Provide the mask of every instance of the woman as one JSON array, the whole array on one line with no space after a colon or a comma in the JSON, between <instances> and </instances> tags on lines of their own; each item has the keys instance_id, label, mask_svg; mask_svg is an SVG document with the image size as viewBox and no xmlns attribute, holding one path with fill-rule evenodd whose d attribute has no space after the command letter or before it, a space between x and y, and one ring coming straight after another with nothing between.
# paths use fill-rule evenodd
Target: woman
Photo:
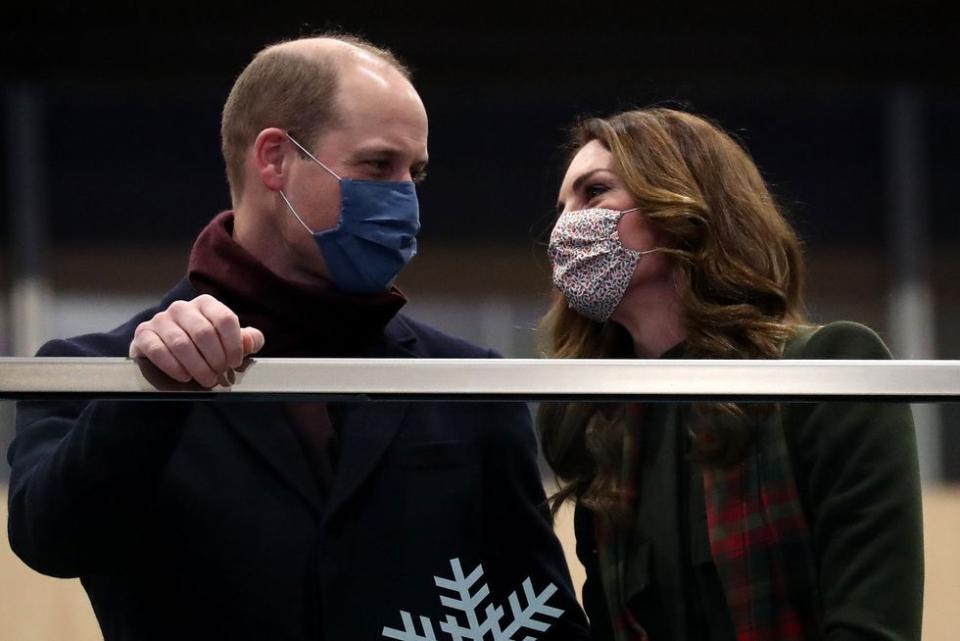
<instances>
[{"instance_id":1,"label":"woman","mask_svg":"<svg viewBox=\"0 0 960 641\"><path fill-rule=\"evenodd\" d=\"M554 404L543 407L537 420L545 453L561 484L552 508L574 499L577 552L587 571L583 601L598 639L787 641L795 639L850 639L919 640L923 581L921 505L915 439L909 407L899 404L829 402L796 404ZM815 327L805 324L802 297L803 265L799 243L748 154L718 127L695 115L656 107L583 122L574 129L574 153L559 193L559 217L548 246L558 295L543 323L552 358L891 358L872 330L846 321Z\"/></svg>"}]
</instances>

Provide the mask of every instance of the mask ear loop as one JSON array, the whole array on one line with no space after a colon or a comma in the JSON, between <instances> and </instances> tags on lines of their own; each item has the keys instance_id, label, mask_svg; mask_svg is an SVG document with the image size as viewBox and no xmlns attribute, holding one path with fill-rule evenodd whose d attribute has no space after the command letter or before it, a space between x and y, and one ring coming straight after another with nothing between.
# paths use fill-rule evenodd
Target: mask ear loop
<instances>
[{"instance_id":1,"label":"mask ear loop","mask_svg":"<svg viewBox=\"0 0 960 641\"><path fill-rule=\"evenodd\" d=\"M635 250L624 246L624 248L629 250L639 256L643 256L649 254L663 251L664 248L658 247L647 250ZM623 217L625 215L630 213L639 211L641 207L635 207L630 209L622 210L621 209L617 224ZM619 240L619 230L616 237L622 246L622 241Z\"/></svg>"},{"instance_id":2,"label":"mask ear loop","mask_svg":"<svg viewBox=\"0 0 960 641\"><path fill-rule=\"evenodd\" d=\"M307 156L312 160L318 164L339 181L343 180L342 178L318 159L308 150L287 133L287 138Z\"/></svg>"},{"instance_id":3,"label":"mask ear loop","mask_svg":"<svg viewBox=\"0 0 960 641\"><path fill-rule=\"evenodd\" d=\"M286 137L308 157L319 165L339 181L342 181L341 177L313 155L313 154L297 141L287 132ZM291 212L304 228L312 235L315 233L304 221L298 214L283 190L279 190L279 193Z\"/></svg>"},{"instance_id":4,"label":"mask ear loop","mask_svg":"<svg viewBox=\"0 0 960 641\"><path fill-rule=\"evenodd\" d=\"M301 225L312 235L315 233L310 229L304 221L299 215L294 208L288 198L283 191L284 190L279 190L279 194L286 204L288 208Z\"/></svg>"}]
</instances>

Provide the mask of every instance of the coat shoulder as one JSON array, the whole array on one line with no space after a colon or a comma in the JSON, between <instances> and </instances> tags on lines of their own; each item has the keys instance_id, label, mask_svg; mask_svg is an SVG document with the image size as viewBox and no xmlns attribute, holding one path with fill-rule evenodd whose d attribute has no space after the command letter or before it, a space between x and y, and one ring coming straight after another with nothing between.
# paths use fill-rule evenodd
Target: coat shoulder
<instances>
[{"instance_id":1,"label":"coat shoulder","mask_svg":"<svg viewBox=\"0 0 960 641\"><path fill-rule=\"evenodd\" d=\"M414 350L417 356L423 358L496 358L501 356L491 349L484 348L457 337L453 336L403 314L398 314L392 323L396 331L404 331L416 339Z\"/></svg>"},{"instance_id":2,"label":"coat shoulder","mask_svg":"<svg viewBox=\"0 0 960 641\"><path fill-rule=\"evenodd\" d=\"M137 326L169 306L173 301L194 298L196 293L185 278L162 298L158 304L141 311L125 322L109 331L90 333L62 339L54 339L43 344L35 354L39 357L127 357L130 342Z\"/></svg>"},{"instance_id":3,"label":"coat shoulder","mask_svg":"<svg viewBox=\"0 0 960 641\"><path fill-rule=\"evenodd\" d=\"M862 324L850 321L837 321L811 328L797 357L806 359L892 359L891 353L878 334L872 329Z\"/></svg>"}]
</instances>

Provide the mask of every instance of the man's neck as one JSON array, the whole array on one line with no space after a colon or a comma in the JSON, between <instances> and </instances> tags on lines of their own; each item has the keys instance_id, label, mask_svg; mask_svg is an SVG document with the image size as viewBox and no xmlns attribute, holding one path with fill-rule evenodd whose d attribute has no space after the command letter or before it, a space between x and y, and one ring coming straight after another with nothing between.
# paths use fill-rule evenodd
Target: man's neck
<instances>
[{"instance_id":1,"label":"man's neck","mask_svg":"<svg viewBox=\"0 0 960 641\"><path fill-rule=\"evenodd\" d=\"M614 313L611 319L625 328L631 335L636 355L642 358L656 358L683 341L686 337L680 308L672 280L668 277L661 280L641 285L628 291L623 300Z\"/></svg>"},{"instance_id":2,"label":"man's neck","mask_svg":"<svg viewBox=\"0 0 960 641\"><path fill-rule=\"evenodd\" d=\"M275 274L288 281L309 286L317 284L318 276L307 272L299 266L284 235L284 229L277 222L279 217L268 211L259 211L242 203L234 209L233 239L257 260Z\"/></svg>"}]
</instances>

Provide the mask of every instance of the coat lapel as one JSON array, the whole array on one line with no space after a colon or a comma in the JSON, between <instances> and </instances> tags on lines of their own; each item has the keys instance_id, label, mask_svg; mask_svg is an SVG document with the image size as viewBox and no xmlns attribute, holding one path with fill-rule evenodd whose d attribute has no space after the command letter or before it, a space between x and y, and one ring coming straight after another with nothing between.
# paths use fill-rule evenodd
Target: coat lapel
<instances>
[{"instance_id":1,"label":"coat lapel","mask_svg":"<svg viewBox=\"0 0 960 641\"><path fill-rule=\"evenodd\" d=\"M278 406L271 402L215 403L214 408L224 419L257 453L265 463L316 511L329 519L357 492L382 458L400 427L408 408L408 403L367 401L342 404L340 412L340 454L333 485L325 502L309 469L300 445ZM403 358L416 357L411 350L416 337L402 319L395 317L385 329L381 338L360 356L362 357Z\"/></svg>"},{"instance_id":2,"label":"coat lapel","mask_svg":"<svg viewBox=\"0 0 960 641\"><path fill-rule=\"evenodd\" d=\"M382 402L369 401L347 407L340 413L341 451L326 511L326 520L333 518L338 510L354 496L382 458L399 429L408 408L408 403Z\"/></svg>"},{"instance_id":3,"label":"coat lapel","mask_svg":"<svg viewBox=\"0 0 960 641\"><path fill-rule=\"evenodd\" d=\"M333 485L326 508L326 520L331 519L355 495L383 457L400 428L410 403L389 401L366 401L341 405L339 415L341 450ZM417 356L411 349L417 339L401 317L395 317L387 326L380 340L361 356L371 358L409 358Z\"/></svg>"},{"instance_id":4,"label":"coat lapel","mask_svg":"<svg viewBox=\"0 0 960 641\"><path fill-rule=\"evenodd\" d=\"M648 542L650 550L658 550L658 563L651 569L649 559L642 554L627 555L624 572L624 596L627 602L649 587L651 570L657 573L657 582L669 595L665 602L672 603L677 592L676 577L682 575L682 568L675 567L680 555L678 548L682 545L675 536L679 526L677 503L680 492L676 465L684 454L678 450L682 445L680 416L676 404L648 404L641 428L641 478L638 490L638 515L641 525L638 533L642 541Z\"/></svg>"},{"instance_id":5,"label":"coat lapel","mask_svg":"<svg viewBox=\"0 0 960 641\"><path fill-rule=\"evenodd\" d=\"M273 402L228 402L212 404L215 410L253 449L261 459L319 515L323 513L323 499L315 479L308 467L302 448L288 423L282 410Z\"/></svg>"}]
</instances>

